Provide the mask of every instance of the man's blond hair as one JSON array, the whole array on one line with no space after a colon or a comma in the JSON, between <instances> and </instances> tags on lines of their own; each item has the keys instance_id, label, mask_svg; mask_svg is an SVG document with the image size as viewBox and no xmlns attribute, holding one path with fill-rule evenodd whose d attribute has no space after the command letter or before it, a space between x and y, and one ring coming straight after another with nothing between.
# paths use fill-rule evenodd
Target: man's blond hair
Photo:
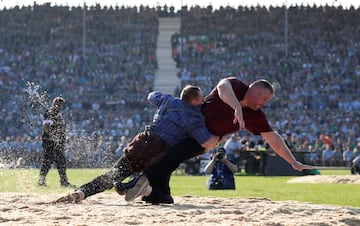
<instances>
[{"instance_id":1,"label":"man's blond hair","mask_svg":"<svg viewBox=\"0 0 360 226\"><path fill-rule=\"evenodd\" d=\"M199 96L199 92L201 92L201 88L197 86L190 85L186 85L182 90L180 94L180 98L187 103L190 104L193 99L198 97Z\"/></svg>"}]
</instances>

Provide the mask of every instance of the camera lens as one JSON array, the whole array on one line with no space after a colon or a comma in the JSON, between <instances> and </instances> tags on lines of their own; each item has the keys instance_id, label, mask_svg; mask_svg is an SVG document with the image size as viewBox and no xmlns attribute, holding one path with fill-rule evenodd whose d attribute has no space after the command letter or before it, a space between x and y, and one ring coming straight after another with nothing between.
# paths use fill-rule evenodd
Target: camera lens
<instances>
[{"instance_id":1,"label":"camera lens","mask_svg":"<svg viewBox=\"0 0 360 226\"><path fill-rule=\"evenodd\" d=\"M219 153L217 156L217 159L220 160L224 157L224 154L223 153Z\"/></svg>"}]
</instances>

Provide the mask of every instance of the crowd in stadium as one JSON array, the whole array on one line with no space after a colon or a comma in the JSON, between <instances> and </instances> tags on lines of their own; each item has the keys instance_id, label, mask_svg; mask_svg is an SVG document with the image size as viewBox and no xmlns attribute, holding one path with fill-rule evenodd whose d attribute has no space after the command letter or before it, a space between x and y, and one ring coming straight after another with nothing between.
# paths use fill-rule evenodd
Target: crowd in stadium
<instances>
[{"instance_id":1,"label":"crowd in stadium","mask_svg":"<svg viewBox=\"0 0 360 226\"><path fill-rule=\"evenodd\" d=\"M59 95L64 97L67 105L64 113L67 120L69 133L68 156L75 166L100 166L106 157L111 165L112 158L107 153L117 156L121 155L120 137L130 138L151 120L153 110L146 101L146 95L153 87L154 76L158 66L156 55L156 45L158 34L158 16L174 16L173 9L169 13L148 7L102 7L98 5L91 7L85 12L79 7L52 6L45 4L1 10L0 16L0 103L1 107L0 118L1 127L0 148L1 156L14 163L21 158L26 166L36 167L36 157L40 150L41 122L42 106L50 104L46 100ZM287 14L287 42L284 34L285 24L284 7L241 7L237 8L227 7L218 9L195 7L185 7L175 16L181 16L181 31L173 36L174 48L173 55L179 69L178 75L182 80L182 85L192 84L201 86L206 95L221 78L230 75L238 77L246 83L259 78L265 78L278 84L279 88L273 101L264 109L273 127L282 134L292 133L299 152L325 148L319 135L328 135L333 141L332 150L340 148L342 153L347 149L359 154L357 145L360 141L360 86L360 9L352 8L345 10L340 7L297 6L289 8ZM86 40L83 35L83 18L86 18ZM37 94L48 98L37 98Z\"/></svg>"}]
</instances>

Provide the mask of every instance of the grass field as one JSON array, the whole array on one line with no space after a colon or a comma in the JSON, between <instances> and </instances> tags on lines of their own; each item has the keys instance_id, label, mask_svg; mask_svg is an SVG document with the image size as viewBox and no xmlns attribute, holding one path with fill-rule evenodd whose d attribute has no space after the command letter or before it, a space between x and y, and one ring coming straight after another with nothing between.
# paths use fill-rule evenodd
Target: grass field
<instances>
[{"instance_id":1,"label":"grass field","mask_svg":"<svg viewBox=\"0 0 360 226\"><path fill-rule=\"evenodd\" d=\"M360 184L292 184L286 182L295 177L287 176L236 176L236 190L222 190L214 191L207 190L205 184L208 176L197 176L173 175L171 181L172 195L177 196L188 195L206 197L264 197L273 200L295 200L303 202L308 202L320 204L330 204L344 206L360 207ZM18 169L4 170L0 170L0 192L23 192L46 193L66 193L73 190L59 186L59 178L56 170L52 169L49 173L47 179L48 187L38 187L37 182L39 171L38 169ZM69 182L79 186L91 180L95 177L107 171L106 169L68 169ZM350 175L349 170L320 170L321 175Z\"/></svg>"}]
</instances>

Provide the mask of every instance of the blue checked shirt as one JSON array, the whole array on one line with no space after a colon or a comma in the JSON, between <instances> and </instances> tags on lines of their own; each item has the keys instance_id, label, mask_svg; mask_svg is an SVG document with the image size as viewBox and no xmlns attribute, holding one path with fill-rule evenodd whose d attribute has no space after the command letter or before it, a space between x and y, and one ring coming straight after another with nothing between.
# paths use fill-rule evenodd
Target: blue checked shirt
<instances>
[{"instance_id":1,"label":"blue checked shirt","mask_svg":"<svg viewBox=\"0 0 360 226\"><path fill-rule=\"evenodd\" d=\"M191 137L195 139L200 145L210 138L212 134L208 130L205 123L204 118L201 112L201 106L191 106L186 103L180 99L172 96L168 94L164 94L158 91L155 91L148 94L148 101L157 107L157 111L154 117L153 122L151 126L153 132L171 146L178 143L186 138Z\"/></svg>"}]
</instances>

